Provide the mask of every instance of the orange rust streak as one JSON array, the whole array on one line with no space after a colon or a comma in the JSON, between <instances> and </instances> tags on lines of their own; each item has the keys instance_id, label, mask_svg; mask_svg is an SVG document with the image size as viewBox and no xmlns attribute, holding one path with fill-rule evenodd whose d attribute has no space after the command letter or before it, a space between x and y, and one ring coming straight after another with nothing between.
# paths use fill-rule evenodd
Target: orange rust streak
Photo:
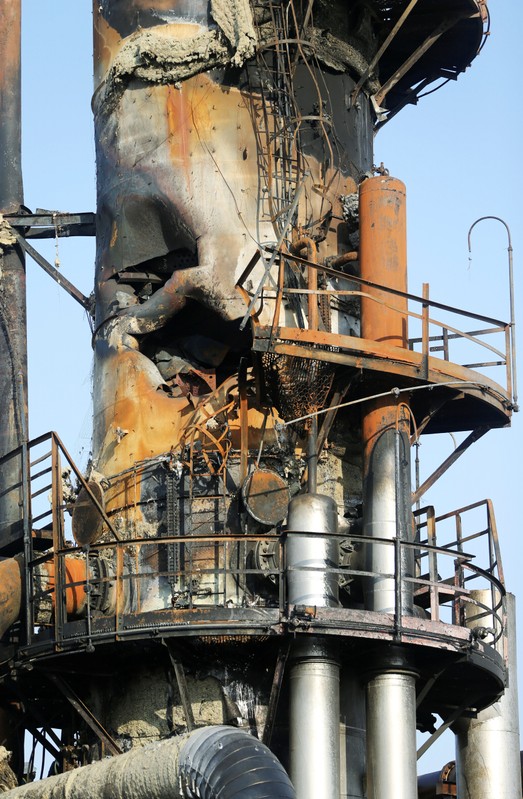
<instances>
[{"instance_id":1,"label":"orange rust streak","mask_svg":"<svg viewBox=\"0 0 523 799\"><path fill-rule=\"evenodd\" d=\"M169 136L171 157L173 163L177 164L181 162L183 166L187 187L190 188L190 153L189 136L188 132L190 128L190 111L188 108L183 89L179 89L169 86L167 90L166 108Z\"/></svg>"},{"instance_id":2,"label":"orange rust streak","mask_svg":"<svg viewBox=\"0 0 523 799\"><path fill-rule=\"evenodd\" d=\"M99 0L94 0L93 5L93 37L95 80L95 86L99 84L104 78L108 70L122 43L122 39L116 30L111 27L103 17L99 10L100 6Z\"/></svg>"},{"instance_id":3,"label":"orange rust streak","mask_svg":"<svg viewBox=\"0 0 523 799\"><path fill-rule=\"evenodd\" d=\"M362 435L364 456L363 460L365 473L364 478L371 462L372 453L379 438L385 431L397 429L408 435L410 424L410 416L408 406L403 399L391 402L391 397L382 397L373 401L366 406L362 416Z\"/></svg>"}]
</instances>

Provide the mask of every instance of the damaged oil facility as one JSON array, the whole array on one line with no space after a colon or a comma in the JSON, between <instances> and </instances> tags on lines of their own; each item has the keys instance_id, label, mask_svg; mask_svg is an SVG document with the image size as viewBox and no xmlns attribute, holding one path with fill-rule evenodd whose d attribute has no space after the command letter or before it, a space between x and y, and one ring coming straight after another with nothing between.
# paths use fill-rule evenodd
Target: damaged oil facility
<instances>
[{"instance_id":1,"label":"damaged oil facility","mask_svg":"<svg viewBox=\"0 0 523 799\"><path fill-rule=\"evenodd\" d=\"M24 206L21 163L21 0L0 0L0 790L20 799L197 799L426 799L444 795L467 799L518 799L522 796L515 654L515 601L505 581L493 503L488 498L451 510L422 504L423 496L475 442L492 430L509 426L517 405L515 325L510 231L510 319L500 320L432 298L427 282L418 294L409 289L407 263L407 188L373 157L375 131L441 81L454 80L474 61L490 29L486 0L94 0L93 11L94 114L98 203L94 213L32 211ZM28 439L25 259L37 262L89 315L94 356L92 456L87 470L79 470L57 431ZM38 251L38 239L95 236L94 292L87 297ZM459 446L422 482L417 467L419 441L447 433L462 434ZM456 760L435 774L418 775L417 758L448 728L456 735ZM26 767L37 745L52 762L50 776L35 781ZM416 732L431 734L420 750Z\"/></svg>"}]
</instances>

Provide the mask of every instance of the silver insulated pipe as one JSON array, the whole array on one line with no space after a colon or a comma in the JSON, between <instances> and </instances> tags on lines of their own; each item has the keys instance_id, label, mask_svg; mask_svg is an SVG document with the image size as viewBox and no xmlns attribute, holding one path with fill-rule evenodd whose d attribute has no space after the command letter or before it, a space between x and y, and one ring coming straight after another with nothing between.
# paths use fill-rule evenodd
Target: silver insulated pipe
<instances>
[{"instance_id":1,"label":"silver insulated pipe","mask_svg":"<svg viewBox=\"0 0 523 799\"><path fill-rule=\"evenodd\" d=\"M296 799L296 794L287 774L275 756L265 745L244 731L224 726L213 726L198 729L188 734L162 741L71 771L7 791L4 795L10 799L219 799Z\"/></svg>"},{"instance_id":2,"label":"silver insulated pipe","mask_svg":"<svg viewBox=\"0 0 523 799\"><path fill-rule=\"evenodd\" d=\"M301 637L291 654L290 687L290 771L298 799L338 799L340 792L340 667L330 642L311 637ZM338 576L329 570L339 567L339 554L337 538L337 505L331 497L310 493L294 497L289 506L286 555L288 602L291 612L295 605L333 607L338 606Z\"/></svg>"},{"instance_id":3,"label":"silver insulated pipe","mask_svg":"<svg viewBox=\"0 0 523 799\"><path fill-rule=\"evenodd\" d=\"M478 713L475 718L462 719L455 725L456 737L456 780L459 799L520 799L522 794L519 731L516 640L516 616L515 597L511 594L506 594L506 628L503 636L499 639L497 647L501 655L505 644L508 670L507 684L503 695L496 703ZM475 605L470 604L474 614L467 613L467 627L499 630L499 623L488 610L483 612ZM492 608L492 599L499 603L499 594L488 589L471 592L471 597L488 608Z\"/></svg>"},{"instance_id":4,"label":"silver insulated pipe","mask_svg":"<svg viewBox=\"0 0 523 799\"><path fill-rule=\"evenodd\" d=\"M376 403L364 417L363 424L365 445L364 454L363 533L371 538L389 539L391 543L370 543L365 546L366 570L380 576L366 578L364 582L365 603L368 610L391 614L396 610L402 614L412 615L413 610L413 583L404 581L406 577L414 577L414 552L412 548L402 547L399 558L392 542L396 539L403 541L412 541L413 535L411 501L410 446L408 431L408 419L402 406L398 407L388 401ZM396 592L395 574L400 581L400 591ZM399 598L402 608L395 608Z\"/></svg>"}]
</instances>

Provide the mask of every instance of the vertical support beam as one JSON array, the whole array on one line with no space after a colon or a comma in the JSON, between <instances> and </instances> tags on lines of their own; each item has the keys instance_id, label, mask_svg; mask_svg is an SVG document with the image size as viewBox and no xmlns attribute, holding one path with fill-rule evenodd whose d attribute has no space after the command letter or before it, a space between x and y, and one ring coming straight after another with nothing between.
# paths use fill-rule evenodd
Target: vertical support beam
<instances>
[{"instance_id":1,"label":"vertical support beam","mask_svg":"<svg viewBox=\"0 0 523 799\"><path fill-rule=\"evenodd\" d=\"M475 719L461 719L456 725L456 779L458 796L462 799L501 799L520 799L522 794L521 779L519 733L516 640L516 620L515 597L511 594L506 595L506 626L505 633L498 643L498 647L507 646L507 684L503 695L498 702L478 713ZM474 618L467 618L467 626L498 627L492 615L479 611ZM488 607L492 606L491 590L473 591L472 597Z\"/></svg>"},{"instance_id":2,"label":"vertical support beam","mask_svg":"<svg viewBox=\"0 0 523 799\"><path fill-rule=\"evenodd\" d=\"M0 458L22 445L27 427L27 367L26 334L25 267L23 254L19 246L11 243L0 223L0 362L2 366L0 373ZM21 0L0 0L0 214L18 213L23 202L23 190L21 168ZM22 539L22 473L21 452L2 461L0 468L0 527L3 531L0 546L8 545Z\"/></svg>"},{"instance_id":3,"label":"vertical support beam","mask_svg":"<svg viewBox=\"0 0 523 799\"><path fill-rule=\"evenodd\" d=\"M384 397L366 404L362 421L363 451L363 534L372 538L412 540L409 416L408 404ZM402 182L386 174L364 180L360 187L360 269L362 278L397 291L407 292L406 191ZM393 545L376 543L366 545L366 570L384 576L370 577L364 583L367 610L394 613L402 612L411 615L413 586L403 581L398 594L395 579L397 561ZM361 300L361 338L407 349L408 345L407 299L369 286ZM413 550L402 549L400 570L403 578L413 576Z\"/></svg>"},{"instance_id":4,"label":"vertical support beam","mask_svg":"<svg viewBox=\"0 0 523 799\"><path fill-rule=\"evenodd\" d=\"M329 642L308 635L300 637L291 654L290 683L290 771L297 799L340 799L340 667L338 658ZM338 603L338 575L331 569L338 569L339 551L337 537L337 505L331 497L308 493L295 496L289 506L286 552L288 602L291 608L297 605L324 607L336 607Z\"/></svg>"},{"instance_id":5,"label":"vertical support beam","mask_svg":"<svg viewBox=\"0 0 523 799\"><path fill-rule=\"evenodd\" d=\"M290 674L291 701L290 706L290 774L296 793L296 799L340 799L340 667L329 646L318 639L307 639L298 643L293 653Z\"/></svg>"},{"instance_id":6,"label":"vertical support beam","mask_svg":"<svg viewBox=\"0 0 523 799\"><path fill-rule=\"evenodd\" d=\"M367 610L394 614L397 639L401 638L401 616L413 614L413 583L404 579L414 575L414 549L401 546L402 541L413 541L410 463L410 409L406 402L384 397L367 403L362 420L363 456L363 534L370 539L365 545L366 570L376 575L364 579L365 606ZM400 651L390 646L382 655L367 686L367 799L387 799L392 795L408 799L417 799L416 746L416 677ZM405 187L401 182L387 175L365 180L360 187L360 257L361 277L397 291L407 292ZM362 338L401 348L408 348L407 298L369 287L361 304ZM372 542L372 538L389 539L391 543Z\"/></svg>"},{"instance_id":7,"label":"vertical support beam","mask_svg":"<svg viewBox=\"0 0 523 799\"><path fill-rule=\"evenodd\" d=\"M367 686L367 799L388 799L393 796L403 799L417 799L416 728L416 706L415 675L405 672L384 672L371 678Z\"/></svg>"}]
</instances>

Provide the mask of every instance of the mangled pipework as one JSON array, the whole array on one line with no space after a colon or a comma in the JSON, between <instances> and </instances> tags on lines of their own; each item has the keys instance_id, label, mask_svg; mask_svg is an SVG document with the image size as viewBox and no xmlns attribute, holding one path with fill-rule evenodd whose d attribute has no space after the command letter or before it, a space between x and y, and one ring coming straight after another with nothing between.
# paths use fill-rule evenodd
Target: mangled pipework
<instances>
[{"instance_id":1,"label":"mangled pipework","mask_svg":"<svg viewBox=\"0 0 523 799\"><path fill-rule=\"evenodd\" d=\"M157 365L157 352L176 349L182 336L194 364L209 368L217 367L200 344L202 334L235 359L249 354L250 340L238 335L238 325L247 310L235 284L255 254L277 239L284 214L275 219L262 206L275 176L262 174L262 163L277 158L279 145L270 134L281 125L281 110L273 91L268 92L262 62L271 62L272 52L257 56L274 42L274 28L269 16L243 0L193 0L183 3L104 0L94 5L95 91L93 101L97 155L97 250L93 457L96 469L108 478L178 446L193 408L187 399L173 396ZM364 55L347 42L340 41L311 24L299 37L308 39L307 50L330 68L323 76L322 67L297 64L296 115L303 115L288 155L289 163L299 165L291 191L303 191L296 211L307 227L303 230L320 258L339 255L340 242L330 216L339 204L339 196L355 192L357 177L372 167L371 105L364 99L347 115L344 100L367 65ZM123 510L124 524L138 534L157 534L138 506L158 487L140 476L133 485L134 507ZM257 310L261 322L273 321L274 303L266 297ZM249 277L254 288L262 282L264 261L258 261ZM123 507L122 495L107 494L107 512ZM328 112L316 92L327 81ZM332 141L324 143L317 130L329 131ZM260 119L266 118L266 133L261 132Z\"/></svg>"},{"instance_id":2,"label":"mangled pipework","mask_svg":"<svg viewBox=\"0 0 523 799\"><path fill-rule=\"evenodd\" d=\"M5 796L15 799L90 799L195 799L237 799L248 796L252 799L296 799L295 791L283 767L267 747L244 731L221 726L196 729L190 734L172 738L115 757L8 791Z\"/></svg>"}]
</instances>

